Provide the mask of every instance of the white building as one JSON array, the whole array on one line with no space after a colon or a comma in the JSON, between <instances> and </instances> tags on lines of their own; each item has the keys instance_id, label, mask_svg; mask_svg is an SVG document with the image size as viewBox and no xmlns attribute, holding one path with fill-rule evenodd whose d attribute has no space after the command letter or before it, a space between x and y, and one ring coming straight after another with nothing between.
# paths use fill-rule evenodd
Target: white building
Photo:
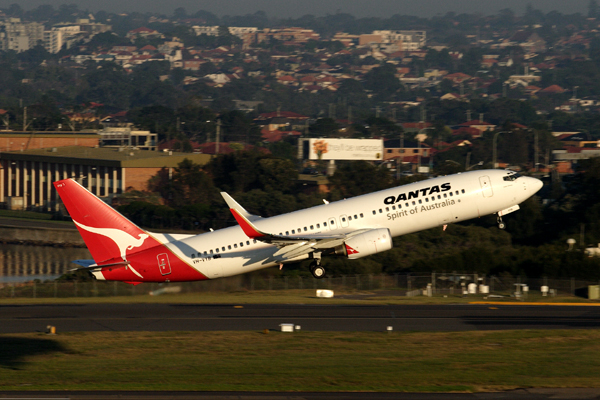
<instances>
[{"instance_id":1,"label":"white building","mask_svg":"<svg viewBox=\"0 0 600 400\"><path fill-rule=\"evenodd\" d=\"M0 35L0 48L3 50L13 50L19 52L26 51L34 47L39 43L42 43L44 38L44 29L42 24L36 22L26 23L22 23L19 18L10 18L0 23L0 30L2 31L2 35Z\"/></svg>"},{"instance_id":2,"label":"white building","mask_svg":"<svg viewBox=\"0 0 600 400\"><path fill-rule=\"evenodd\" d=\"M192 28L198 37L199 36L203 34L204 34L208 36L218 36L219 30L219 26L193 26Z\"/></svg>"},{"instance_id":3,"label":"white building","mask_svg":"<svg viewBox=\"0 0 600 400\"><path fill-rule=\"evenodd\" d=\"M229 27L228 29L231 35L238 37L242 39L248 34L256 33L259 29L255 27ZM192 28L198 36L204 34L211 36L219 36L219 26L193 26Z\"/></svg>"}]
</instances>

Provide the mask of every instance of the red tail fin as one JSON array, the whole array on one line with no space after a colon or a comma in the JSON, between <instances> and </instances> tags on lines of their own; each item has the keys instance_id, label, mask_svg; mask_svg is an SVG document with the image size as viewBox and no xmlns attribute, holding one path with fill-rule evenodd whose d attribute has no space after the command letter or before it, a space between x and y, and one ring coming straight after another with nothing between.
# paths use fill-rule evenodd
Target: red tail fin
<instances>
[{"instance_id":1,"label":"red tail fin","mask_svg":"<svg viewBox=\"0 0 600 400\"><path fill-rule=\"evenodd\" d=\"M70 179L54 182L54 185L94 259L97 263L120 258L125 259L127 251L131 253L140 251L156 245L153 240L146 241L149 235L126 218L75 181Z\"/></svg>"}]
</instances>

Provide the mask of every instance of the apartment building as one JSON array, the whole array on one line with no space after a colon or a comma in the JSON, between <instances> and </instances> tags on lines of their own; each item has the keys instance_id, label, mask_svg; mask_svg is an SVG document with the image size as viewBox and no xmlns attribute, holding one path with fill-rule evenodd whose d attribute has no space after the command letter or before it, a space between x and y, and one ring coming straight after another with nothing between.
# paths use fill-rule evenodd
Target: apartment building
<instances>
[{"instance_id":1,"label":"apartment building","mask_svg":"<svg viewBox=\"0 0 600 400\"><path fill-rule=\"evenodd\" d=\"M0 49L5 51L12 50L19 52L25 51L36 46L39 43L43 43L44 35L44 28L42 24L36 22L26 23L22 23L19 18L9 18L0 22Z\"/></svg>"},{"instance_id":2,"label":"apartment building","mask_svg":"<svg viewBox=\"0 0 600 400\"><path fill-rule=\"evenodd\" d=\"M99 33L111 30L111 26L97 23L90 22L89 19L81 19L74 23L57 24L47 31L41 23L33 22L23 22L18 18L10 18L0 22L0 50L13 50L17 52L22 52L28 50L41 43L49 53L57 53L64 47L68 48L76 41L84 37L89 37Z\"/></svg>"},{"instance_id":3,"label":"apartment building","mask_svg":"<svg viewBox=\"0 0 600 400\"><path fill-rule=\"evenodd\" d=\"M360 35L359 40L359 45L367 45L371 44L384 45L388 46L393 45L400 51L412 51L422 49L426 44L426 31L408 30L376 30L370 34Z\"/></svg>"}]
</instances>

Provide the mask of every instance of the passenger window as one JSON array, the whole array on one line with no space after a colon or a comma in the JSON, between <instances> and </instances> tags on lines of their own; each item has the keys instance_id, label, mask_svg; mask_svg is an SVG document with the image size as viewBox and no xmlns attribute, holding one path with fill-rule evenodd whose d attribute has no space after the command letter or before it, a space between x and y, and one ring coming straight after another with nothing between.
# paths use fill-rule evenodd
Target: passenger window
<instances>
[{"instance_id":1,"label":"passenger window","mask_svg":"<svg viewBox=\"0 0 600 400\"><path fill-rule=\"evenodd\" d=\"M405 206L408 207L409 207L409 203L405 203Z\"/></svg>"},{"instance_id":2,"label":"passenger window","mask_svg":"<svg viewBox=\"0 0 600 400\"><path fill-rule=\"evenodd\" d=\"M453 193L451 192L449 194L451 198L453 195Z\"/></svg>"},{"instance_id":3,"label":"passenger window","mask_svg":"<svg viewBox=\"0 0 600 400\"><path fill-rule=\"evenodd\" d=\"M225 246L223 246L222 249L223 252L227 251L226 250Z\"/></svg>"},{"instance_id":4,"label":"passenger window","mask_svg":"<svg viewBox=\"0 0 600 400\"><path fill-rule=\"evenodd\" d=\"M342 219L342 222L346 222L346 218L344 216Z\"/></svg>"},{"instance_id":5,"label":"passenger window","mask_svg":"<svg viewBox=\"0 0 600 400\"><path fill-rule=\"evenodd\" d=\"M304 231L306 232L308 230L307 227L304 227Z\"/></svg>"},{"instance_id":6,"label":"passenger window","mask_svg":"<svg viewBox=\"0 0 600 400\"><path fill-rule=\"evenodd\" d=\"M416 203L413 199L412 204L413 206L417 204Z\"/></svg>"},{"instance_id":7,"label":"passenger window","mask_svg":"<svg viewBox=\"0 0 600 400\"><path fill-rule=\"evenodd\" d=\"M231 250L232 248L232 246L230 245L228 245L228 249Z\"/></svg>"},{"instance_id":8,"label":"passenger window","mask_svg":"<svg viewBox=\"0 0 600 400\"><path fill-rule=\"evenodd\" d=\"M418 201L419 204L422 204L422 200L420 198Z\"/></svg>"},{"instance_id":9,"label":"passenger window","mask_svg":"<svg viewBox=\"0 0 600 400\"><path fill-rule=\"evenodd\" d=\"M358 219L357 215L354 215L354 219Z\"/></svg>"},{"instance_id":10,"label":"passenger window","mask_svg":"<svg viewBox=\"0 0 600 400\"><path fill-rule=\"evenodd\" d=\"M364 214L362 212L360 215L361 218L364 218Z\"/></svg>"},{"instance_id":11,"label":"passenger window","mask_svg":"<svg viewBox=\"0 0 600 400\"><path fill-rule=\"evenodd\" d=\"M389 207L386 207L386 212L389 212Z\"/></svg>"},{"instance_id":12,"label":"passenger window","mask_svg":"<svg viewBox=\"0 0 600 400\"><path fill-rule=\"evenodd\" d=\"M447 194L445 192L443 195L444 198L447 198Z\"/></svg>"},{"instance_id":13,"label":"passenger window","mask_svg":"<svg viewBox=\"0 0 600 400\"><path fill-rule=\"evenodd\" d=\"M210 253L211 254L213 254L213 250L211 248Z\"/></svg>"},{"instance_id":14,"label":"passenger window","mask_svg":"<svg viewBox=\"0 0 600 400\"><path fill-rule=\"evenodd\" d=\"M325 228L327 226L327 222L325 222L323 224Z\"/></svg>"},{"instance_id":15,"label":"passenger window","mask_svg":"<svg viewBox=\"0 0 600 400\"><path fill-rule=\"evenodd\" d=\"M376 215L376 211L374 210L372 211L373 215Z\"/></svg>"},{"instance_id":16,"label":"passenger window","mask_svg":"<svg viewBox=\"0 0 600 400\"><path fill-rule=\"evenodd\" d=\"M429 202L429 198L425 198L425 201L428 202Z\"/></svg>"},{"instance_id":17,"label":"passenger window","mask_svg":"<svg viewBox=\"0 0 600 400\"><path fill-rule=\"evenodd\" d=\"M379 213L382 213L384 211L381 209L379 209Z\"/></svg>"},{"instance_id":18,"label":"passenger window","mask_svg":"<svg viewBox=\"0 0 600 400\"><path fill-rule=\"evenodd\" d=\"M396 210L396 206L394 204L392 207L392 210Z\"/></svg>"},{"instance_id":19,"label":"passenger window","mask_svg":"<svg viewBox=\"0 0 600 400\"><path fill-rule=\"evenodd\" d=\"M217 249L216 247L216 253L219 253L220 252L218 247Z\"/></svg>"},{"instance_id":20,"label":"passenger window","mask_svg":"<svg viewBox=\"0 0 600 400\"><path fill-rule=\"evenodd\" d=\"M289 235L289 231L286 231L285 235L286 233L286 236Z\"/></svg>"},{"instance_id":21,"label":"passenger window","mask_svg":"<svg viewBox=\"0 0 600 400\"><path fill-rule=\"evenodd\" d=\"M290 231L293 233L291 234L295 234L295 230Z\"/></svg>"},{"instance_id":22,"label":"passenger window","mask_svg":"<svg viewBox=\"0 0 600 400\"><path fill-rule=\"evenodd\" d=\"M314 226L312 225L310 225L310 230L313 230L314 228Z\"/></svg>"},{"instance_id":23,"label":"passenger window","mask_svg":"<svg viewBox=\"0 0 600 400\"><path fill-rule=\"evenodd\" d=\"M465 189L463 189L460 191L464 194L465 193Z\"/></svg>"},{"instance_id":24,"label":"passenger window","mask_svg":"<svg viewBox=\"0 0 600 400\"><path fill-rule=\"evenodd\" d=\"M316 225L317 229L320 229L320 224L318 224Z\"/></svg>"},{"instance_id":25,"label":"passenger window","mask_svg":"<svg viewBox=\"0 0 600 400\"><path fill-rule=\"evenodd\" d=\"M244 244L242 243L244 242L240 242L240 247L243 247Z\"/></svg>"},{"instance_id":26,"label":"passenger window","mask_svg":"<svg viewBox=\"0 0 600 400\"><path fill-rule=\"evenodd\" d=\"M254 239L253 242L255 244L258 242Z\"/></svg>"},{"instance_id":27,"label":"passenger window","mask_svg":"<svg viewBox=\"0 0 600 400\"><path fill-rule=\"evenodd\" d=\"M459 195L459 191L458 190L454 193L457 195Z\"/></svg>"},{"instance_id":28,"label":"passenger window","mask_svg":"<svg viewBox=\"0 0 600 400\"><path fill-rule=\"evenodd\" d=\"M234 244L234 248L237 248L238 247L237 244Z\"/></svg>"},{"instance_id":29,"label":"passenger window","mask_svg":"<svg viewBox=\"0 0 600 400\"><path fill-rule=\"evenodd\" d=\"M204 255L207 255L207 251L204 251Z\"/></svg>"},{"instance_id":30,"label":"passenger window","mask_svg":"<svg viewBox=\"0 0 600 400\"><path fill-rule=\"evenodd\" d=\"M437 198L440 199L441 199L441 195L438 195Z\"/></svg>"},{"instance_id":31,"label":"passenger window","mask_svg":"<svg viewBox=\"0 0 600 400\"><path fill-rule=\"evenodd\" d=\"M192 253L191 256L192 259L196 258L195 257L195 253Z\"/></svg>"},{"instance_id":32,"label":"passenger window","mask_svg":"<svg viewBox=\"0 0 600 400\"><path fill-rule=\"evenodd\" d=\"M250 244L250 241L246 241L246 243L249 247Z\"/></svg>"},{"instance_id":33,"label":"passenger window","mask_svg":"<svg viewBox=\"0 0 600 400\"><path fill-rule=\"evenodd\" d=\"M352 216L349 216L348 219L350 222L352 220Z\"/></svg>"}]
</instances>

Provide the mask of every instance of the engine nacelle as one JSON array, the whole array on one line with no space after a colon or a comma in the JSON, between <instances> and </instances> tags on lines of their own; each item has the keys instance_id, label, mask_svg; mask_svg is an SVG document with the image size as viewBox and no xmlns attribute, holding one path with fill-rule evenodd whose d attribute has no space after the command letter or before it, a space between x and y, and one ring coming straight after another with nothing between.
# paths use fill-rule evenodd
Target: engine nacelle
<instances>
[{"instance_id":1,"label":"engine nacelle","mask_svg":"<svg viewBox=\"0 0 600 400\"><path fill-rule=\"evenodd\" d=\"M389 229L385 228L380 229L374 229L352 237L339 246L334 249L336 255L344 256L350 259L356 259L389 250L393 247L392 238Z\"/></svg>"}]
</instances>

